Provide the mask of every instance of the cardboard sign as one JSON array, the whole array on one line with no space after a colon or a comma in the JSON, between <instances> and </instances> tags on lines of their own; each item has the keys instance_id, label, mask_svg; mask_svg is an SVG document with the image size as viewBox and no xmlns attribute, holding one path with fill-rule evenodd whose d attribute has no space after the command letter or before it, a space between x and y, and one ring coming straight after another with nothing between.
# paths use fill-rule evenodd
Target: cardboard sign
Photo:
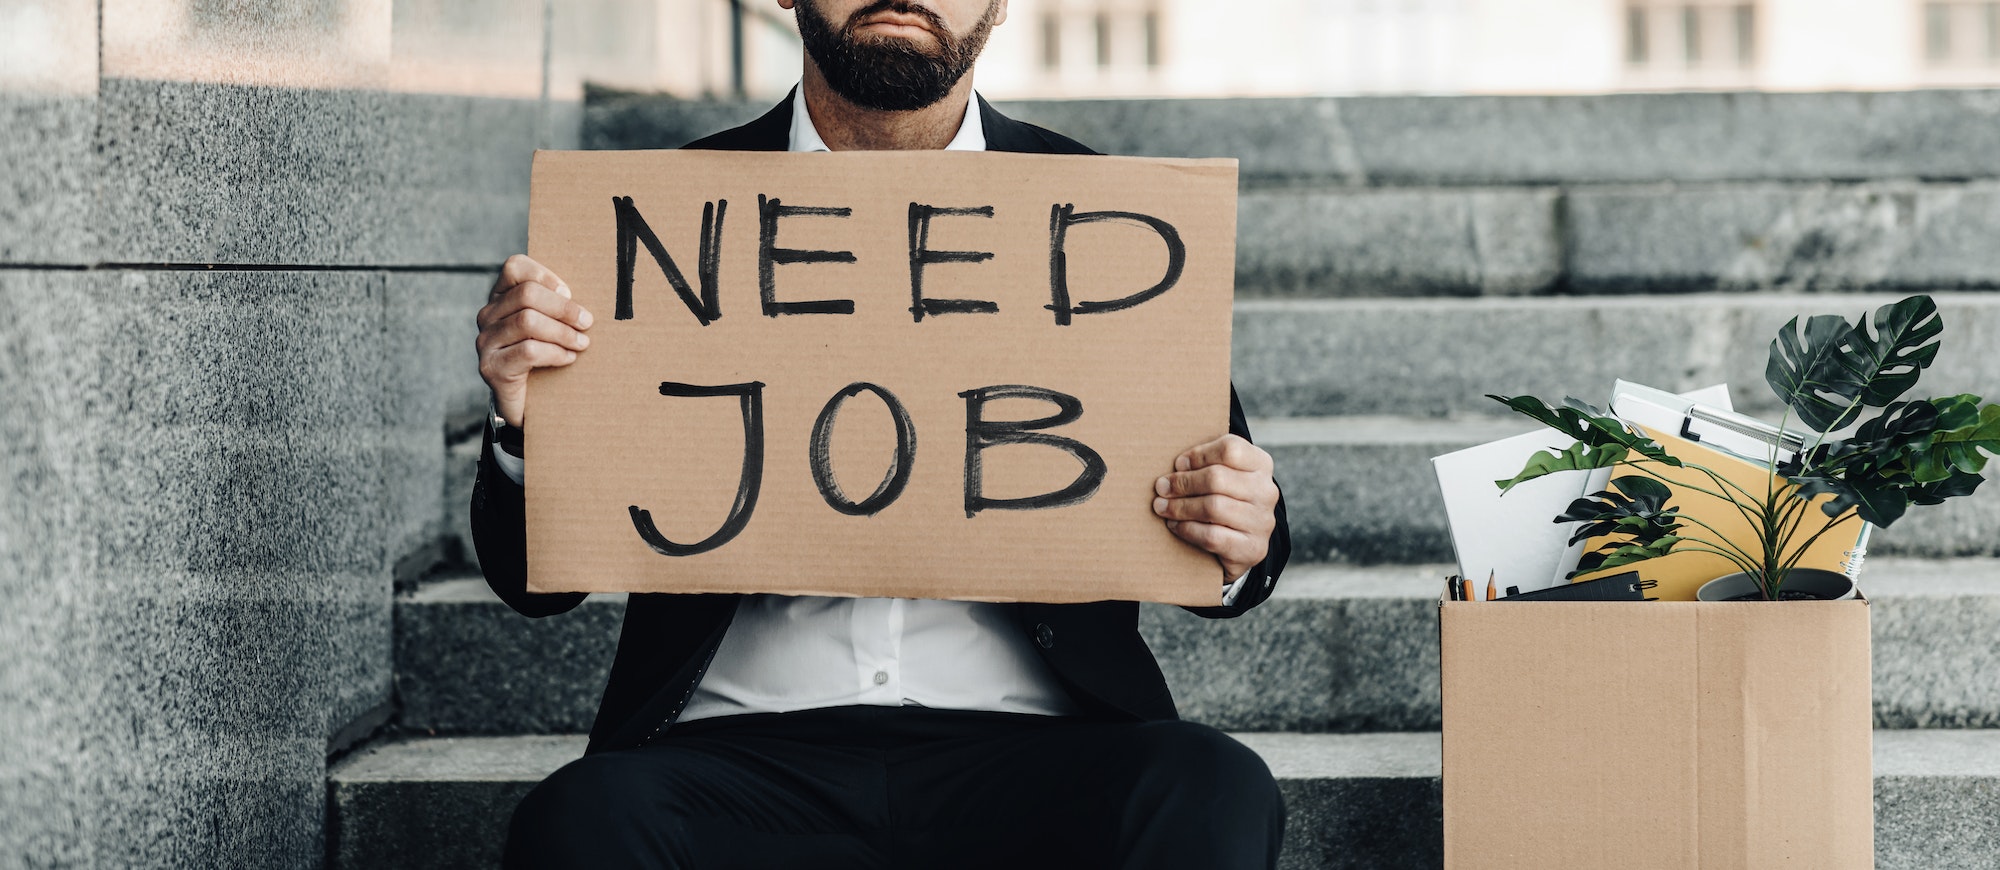
<instances>
[{"instance_id":1,"label":"cardboard sign","mask_svg":"<svg viewBox=\"0 0 2000 870\"><path fill-rule=\"evenodd\" d=\"M1060 602L1124 599L1216 606L1224 581L1214 558L1172 536L1151 509L1154 482L1183 450L1227 432L1236 185L1235 162L943 152L790 154L669 152L538 152L533 169L529 255L559 274L594 317L590 346L573 365L532 375L525 434L528 583L532 591L726 592Z\"/></svg>"}]
</instances>

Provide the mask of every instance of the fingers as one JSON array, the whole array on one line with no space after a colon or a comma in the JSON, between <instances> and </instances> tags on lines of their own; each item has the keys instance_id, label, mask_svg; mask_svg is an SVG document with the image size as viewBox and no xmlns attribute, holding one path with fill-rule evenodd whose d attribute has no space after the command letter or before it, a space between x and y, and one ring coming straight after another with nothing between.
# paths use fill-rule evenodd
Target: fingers
<instances>
[{"instance_id":1,"label":"fingers","mask_svg":"<svg viewBox=\"0 0 2000 870\"><path fill-rule=\"evenodd\" d=\"M1194 497L1170 499L1156 497L1152 503L1155 514L1170 521L1188 521L1225 526L1249 534L1268 535L1275 526L1275 517L1270 508L1222 495L1207 495Z\"/></svg>"},{"instance_id":2,"label":"fingers","mask_svg":"<svg viewBox=\"0 0 2000 870\"><path fill-rule=\"evenodd\" d=\"M489 296L489 301L496 300L516 285L533 282L555 290L560 296L569 297L570 291L566 284L549 269L524 254L514 254L504 262Z\"/></svg>"},{"instance_id":3,"label":"fingers","mask_svg":"<svg viewBox=\"0 0 2000 870\"><path fill-rule=\"evenodd\" d=\"M490 385L513 384L523 381L533 368L566 366L576 360L577 352L556 344L537 340L526 340L514 344L481 351L480 372Z\"/></svg>"},{"instance_id":4,"label":"fingers","mask_svg":"<svg viewBox=\"0 0 2000 870\"><path fill-rule=\"evenodd\" d=\"M551 343L577 352L589 347L590 339L586 334L535 309L522 309L483 328L476 339L476 345L482 355L490 348L500 348L530 340Z\"/></svg>"},{"instance_id":5,"label":"fingers","mask_svg":"<svg viewBox=\"0 0 2000 870\"><path fill-rule=\"evenodd\" d=\"M476 322L481 331L521 311L535 311L580 330L590 328L595 318L565 293L560 293L539 282L531 281L515 285L494 298L477 313Z\"/></svg>"},{"instance_id":6,"label":"fingers","mask_svg":"<svg viewBox=\"0 0 2000 870\"><path fill-rule=\"evenodd\" d=\"M1270 455L1247 440L1232 433L1189 449L1175 460L1176 471L1188 471L1206 466L1221 465L1244 471L1269 473L1274 467Z\"/></svg>"},{"instance_id":7,"label":"fingers","mask_svg":"<svg viewBox=\"0 0 2000 870\"><path fill-rule=\"evenodd\" d=\"M1212 494L1217 494L1268 507L1276 504L1279 497L1279 490L1269 473L1244 471L1224 465L1208 465L1188 471L1172 472L1158 479L1155 487L1156 495L1167 498L1182 498Z\"/></svg>"},{"instance_id":8,"label":"fingers","mask_svg":"<svg viewBox=\"0 0 2000 870\"><path fill-rule=\"evenodd\" d=\"M1276 526L1275 507L1279 499L1270 455L1233 433L1190 449L1175 460L1175 470L1155 480L1154 510L1174 535L1215 556L1227 579L1238 577L1265 558L1270 536Z\"/></svg>"},{"instance_id":9,"label":"fingers","mask_svg":"<svg viewBox=\"0 0 2000 870\"><path fill-rule=\"evenodd\" d=\"M1215 556L1222 568L1225 580L1232 580L1264 560L1268 546L1267 539L1225 526L1192 521L1169 521L1167 525L1170 531L1179 538Z\"/></svg>"}]
</instances>

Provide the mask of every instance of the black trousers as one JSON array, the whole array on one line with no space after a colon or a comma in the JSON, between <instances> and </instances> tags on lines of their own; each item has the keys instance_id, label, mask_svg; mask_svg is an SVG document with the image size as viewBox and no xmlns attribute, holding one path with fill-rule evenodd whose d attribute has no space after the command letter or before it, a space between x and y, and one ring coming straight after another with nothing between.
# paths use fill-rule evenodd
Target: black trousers
<instances>
[{"instance_id":1,"label":"black trousers","mask_svg":"<svg viewBox=\"0 0 2000 870\"><path fill-rule=\"evenodd\" d=\"M1015 714L858 706L702 720L674 727L654 746L586 756L558 770L524 797L511 822L504 865L509 868L801 868L863 868L1052 870L1056 868L1178 868L1268 870L1276 866L1285 815L1275 781L1259 756L1214 728L1185 722L1109 722Z\"/></svg>"}]
</instances>

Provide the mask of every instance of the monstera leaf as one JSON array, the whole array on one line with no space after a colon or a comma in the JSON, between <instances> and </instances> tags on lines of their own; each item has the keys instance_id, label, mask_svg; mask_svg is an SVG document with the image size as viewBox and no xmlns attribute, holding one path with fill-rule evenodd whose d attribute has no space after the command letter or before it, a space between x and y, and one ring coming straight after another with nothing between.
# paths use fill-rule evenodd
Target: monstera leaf
<instances>
[{"instance_id":1,"label":"monstera leaf","mask_svg":"<svg viewBox=\"0 0 2000 870\"><path fill-rule=\"evenodd\" d=\"M1683 464L1650 438L1631 431L1623 423L1591 405L1572 398L1566 399L1563 407L1553 407L1532 396L1506 397L1488 394L1491 398L1578 441L1561 453L1540 452L1531 458L1520 474L1510 480L1495 482L1504 492L1521 483L1557 472L1611 467L1634 453L1669 466L1679 467Z\"/></svg>"},{"instance_id":2,"label":"monstera leaf","mask_svg":"<svg viewBox=\"0 0 2000 870\"><path fill-rule=\"evenodd\" d=\"M2000 405L1978 406L1979 398L1974 396L1961 395L1932 401L1941 409L1938 430L1931 438L1930 448L1917 458L1914 470L1918 479L1924 481L1941 481L1951 478L1951 472L1976 475L1982 473L1990 454L2000 455Z\"/></svg>"},{"instance_id":3,"label":"monstera leaf","mask_svg":"<svg viewBox=\"0 0 2000 870\"><path fill-rule=\"evenodd\" d=\"M1937 355L1942 324L1934 302L1927 296L1916 296L1882 307L1855 327L1839 316L1824 315L1808 318L1802 333L1796 316L1783 327L1771 345L1765 378L1778 397L1816 431L1825 432L1844 428L1860 416L1863 407L1884 407L1909 390Z\"/></svg>"},{"instance_id":4,"label":"monstera leaf","mask_svg":"<svg viewBox=\"0 0 2000 870\"><path fill-rule=\"evenodd\" d=\"M1523 482L1560 472L1611 467L1628 456L1631 451L1622 445L1615 444L1592 446L1578 442L1559 452L1540 451L1532 456L1518 475L1512 479L1495 481L1496 485L1504 492Z\"/></svg>"},{"instance_id":5,"label":"monstera leaf","mask_svg":"<svg viewBox=\"0 0 2000 870\"><path fill-rule=\"evenodd\" d=\"M1664 483L1648 477L1632 475L1612 479L1610 489L1576 501L1555 522L1577 522L1581 524L1570 540L1571 545L1589 539L1615 535L1623 536L1583 555L1570 579L1605 569L1620 567L1666 555L1683 539L1674 534L1682 527L1678 509L1665 506L1672 492Z\"/></svg>"},{"instance_id":6,"label":"monstera leaf","mask_svg":"<svg viewBox=\"0 0 2000 870\"><path fill-rule=\"evenodd\" d=\"M1851 508L1856 510L1861 519L1876 526L1886 528L1904 515L1911 501L1911 490L1917 483L1908 474L1880 469L1867 469L1839 477L1802 476L1795 479L1800 497L1811 498L1828 494L1834 496L1821 506L1827 517L1837 517Z\"/></svg>"},{"instance_id":7,"label":"monstera leaf","mask_svg":"<svg viewBox=\"0 0 2000 870\"><path fill-rule=\"evenodd\" d=\"M1806 471L1796 477L1802 496L1833 495L1822 507L1833 518L1852 507L1869 523L1885 527L1902 516L1910 503L1930 505L1973 492L1983 480L1980 474L1990 453L2000 453L2000 406L1980 406L1977 396L1962 395L1922 401L1890 403L1881 414L1862 423L1850 437L1821 446L1808 457Z\"/></svg>"}]
</instances>

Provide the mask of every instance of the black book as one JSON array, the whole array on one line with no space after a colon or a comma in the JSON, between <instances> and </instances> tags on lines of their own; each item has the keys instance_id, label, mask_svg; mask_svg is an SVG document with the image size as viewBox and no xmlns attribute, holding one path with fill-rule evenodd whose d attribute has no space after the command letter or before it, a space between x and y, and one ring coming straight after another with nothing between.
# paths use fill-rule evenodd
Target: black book
<instances>
[{"instance_id":1,"label":"black book","mask_svg":"<svg viewBox=\"0 0 2000 870\"><path fill-rule=\"evenodd\" d=\"M1642 579L1636 571L1509 595L1495 600L1504 601L1527 600L1560 601L1643 601L1658 600L1646 595L1646 591L1657 587L1657 581Z\"/></svg>"}]
</instances>

